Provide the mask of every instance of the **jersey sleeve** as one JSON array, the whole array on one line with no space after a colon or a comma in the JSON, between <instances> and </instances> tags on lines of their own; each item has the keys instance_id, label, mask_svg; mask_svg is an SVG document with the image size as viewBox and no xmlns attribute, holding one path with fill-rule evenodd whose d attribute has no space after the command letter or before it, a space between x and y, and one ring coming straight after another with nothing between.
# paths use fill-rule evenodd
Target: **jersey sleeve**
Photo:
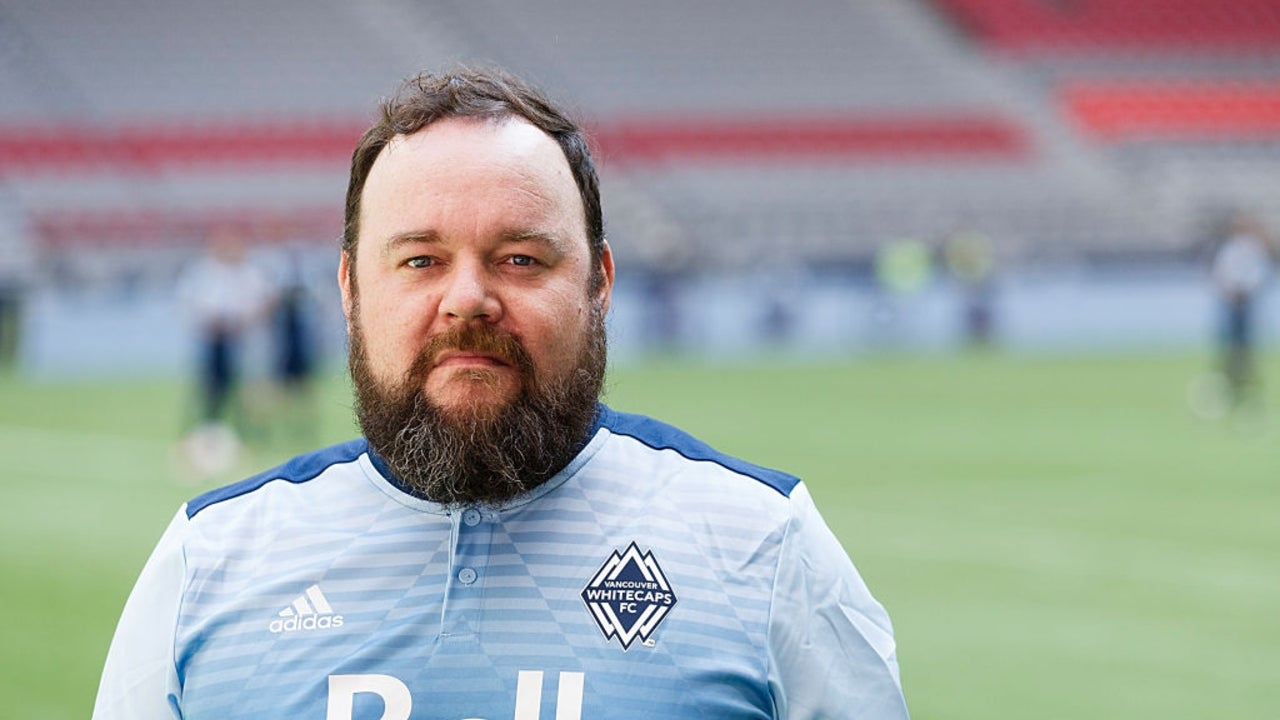
<instances>
[{"instance_id":1,"label":"jersey sleeve","mask_svg":"<svg viewBox=\"0 0 1280 720\"><path fill-rule=\"evenodd\" d=\"M835 717L883 720L909 717L901 687L891 621L882 606L873 598L845 551L822 519L803 483L791 492L791 518L783 544L774 588L769 625L770 687L774 697L777 719L804 720Z\"/></svg>"},{"instance_id":2,"label":"jersey sleeve","mask_svg":"<svg viewBox=\"0 0 1280 720\"><path fill-rule=\"evenodd\" d=\"M185 574L183 541L188 521L184 507L175 516L145 565L126 603L109 649L92 716L93 720L173 720L181 716L176 710L180 693L174 657L175 633Z\"/></svg>"}]
</instances>

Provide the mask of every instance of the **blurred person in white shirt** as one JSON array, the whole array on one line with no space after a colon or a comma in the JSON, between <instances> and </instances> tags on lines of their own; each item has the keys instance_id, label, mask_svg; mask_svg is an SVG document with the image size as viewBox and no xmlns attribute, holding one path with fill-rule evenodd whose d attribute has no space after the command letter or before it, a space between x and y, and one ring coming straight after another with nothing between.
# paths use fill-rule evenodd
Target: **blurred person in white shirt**
<instances>
[{"instance_id":1,"label":"blurred person in white shirt","mask_svg":"<svg viewBox=\"0 0 1280 720\"><path fill-rule=\"evenodd\" d=\"M1274 253L1264 228L1253 218L1241 217L1232 223L1231 231L1215 252L1211 268L1212 280L1223 306L1222 349L1222 368L1230 394L1229 401L1234 408L1250 399L1259 380L1255 357L1256 312L1257 300L1271 275Z\"/></svg>"},{"instance_id":2,"label":"blurred person in white shirt","mask_svg":"<svg viewBox=\"0 0 1280 720\"><path fill-rule=\"evenodd\" d=\"M238 414L236 393L241 379L244 342L249 331L264 319L273 301L272 285L264 271L249 259L247 237L236 228L224 227L213 230L209 238L205 254L186 269L179 280L177 290L179 303L195 327L198 339L196 363L198 415L198 425L184 441L184 457L199 476L217 475L231 468L238 454L239 440L233 427Z\"/></svg>"}]
</instances>

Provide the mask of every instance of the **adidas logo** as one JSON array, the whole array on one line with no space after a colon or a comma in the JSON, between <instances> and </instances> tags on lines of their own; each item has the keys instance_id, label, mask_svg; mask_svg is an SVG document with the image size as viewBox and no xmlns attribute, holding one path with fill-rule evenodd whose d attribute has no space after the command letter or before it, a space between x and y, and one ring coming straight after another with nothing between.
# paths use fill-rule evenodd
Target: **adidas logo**
<instances>
[{"instance_id":1,"label":"adidas logo","mask_svg":"<svg viewBox=\"0 0 1280 720\"><path fill-rule=\"evenodd\" d=\"M289 606L278 612L279 618L271 621L269 628L272 633L318 630L341 627L344 621L343 616L334 612L318 585L312 585Z\"/></svg>"}]
</instances>

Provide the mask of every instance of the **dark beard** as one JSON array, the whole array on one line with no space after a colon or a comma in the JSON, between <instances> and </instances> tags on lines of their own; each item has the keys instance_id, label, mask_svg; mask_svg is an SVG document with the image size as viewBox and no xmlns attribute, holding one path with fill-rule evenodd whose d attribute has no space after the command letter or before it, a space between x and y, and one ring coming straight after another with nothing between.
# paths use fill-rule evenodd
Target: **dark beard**
<instances>
[{"instance_id":1,"label":"dark beard","mask_svg":"<svg viewBox=\"0 0 1280 720\"><path fill-rule=\"evenodd\" d=\"M450 507L476 504L497 506L541 485L566 466L582 448L594 419L605 373L607 350L602 308L596 302L592 309L585 344L572 370L555 379L540 379L527 352L512 335L486 325L471 324L432 340L397 387L383 388L369 368L357 311L353 315L349 364L354 388L358 421L373 451L379 455L399 481L416 495ZM447 411L430 400L422 387L435 355L443 348L489 352L504 358L521 373L521 387L515 398L494 412L480 412L476 409Z\"/></svg>"}]
</instances>

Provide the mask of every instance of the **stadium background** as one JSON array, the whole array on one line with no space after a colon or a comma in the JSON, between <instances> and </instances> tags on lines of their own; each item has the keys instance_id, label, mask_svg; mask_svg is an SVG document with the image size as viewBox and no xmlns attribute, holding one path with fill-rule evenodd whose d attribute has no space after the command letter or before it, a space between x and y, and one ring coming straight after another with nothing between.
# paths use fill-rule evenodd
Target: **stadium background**
<instances>
[{"instance_id":1,"label":"stadium background","mask_svg":"<svg viewBox=\"0 0 1280 720\"><path fill-rule=\"evenodd\" d=\"M1263 414L1221 419L1197 401L1218 320L1205 259L1231 216L1243 211L1280 230L1280 1L1257 0L815 0L803 3L551 2L220 2L0 2L0 285L21 289L18 353L0 380L0 457L5 458L0 530L6 641L0 653L0 695L15 716L84 717L117 612L148 550L178 504L203 487L181 484L171 455L191 408L185 375L193 340L173 300L174 278L215 228L236 226L310 278L332 374L324 380L310 439L277 434L252 446L245 473L317 441L351 436L349 391L337 370L343 339L332 280L347 156L376 103L409 73L460 61L513 67L580 111L599 147L606 219L621 271L610 328L615 355L610 404L671 419L727 450L804 475L840 537L898 623L907 698L917 717L1270 717L1280 704L1275 671L1280 643L1275 423ZM978 352L964 346L965 285L939 261L954 237L981 237L991 250L994 342ZM1263 297L1264 344L1280 339L1280 298ZM1280 376L1272 348L1263 376Z\"/></svg>"}]
</instances>

